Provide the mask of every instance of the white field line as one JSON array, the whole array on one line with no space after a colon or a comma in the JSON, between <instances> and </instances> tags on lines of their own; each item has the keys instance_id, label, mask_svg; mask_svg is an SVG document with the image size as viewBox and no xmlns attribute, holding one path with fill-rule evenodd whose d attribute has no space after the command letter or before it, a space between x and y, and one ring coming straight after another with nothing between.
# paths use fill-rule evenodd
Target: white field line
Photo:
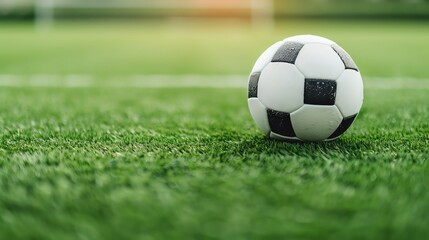
<instances>
[{"instance_id":1,"label":"white field line","mask_svg":"<svg viewBox=\"0 0 429 240\"><path fill-rule=\"evenodd\" d=\"M71 75L32 75L28 76L7 74L9 75L0 75L0 87L56 87L75 88L98 87L123 88L246 88L248 76L237 75L223 76L187 75L178 76L170 75L147 75L131 76L111 78L104 78L88 75L81 75L77 74ZM409 89L420 89L429 90L429 79L403 78L369 77L364 77L364 84L366 89L388 90Z\"/></svg>"}]
</instances>

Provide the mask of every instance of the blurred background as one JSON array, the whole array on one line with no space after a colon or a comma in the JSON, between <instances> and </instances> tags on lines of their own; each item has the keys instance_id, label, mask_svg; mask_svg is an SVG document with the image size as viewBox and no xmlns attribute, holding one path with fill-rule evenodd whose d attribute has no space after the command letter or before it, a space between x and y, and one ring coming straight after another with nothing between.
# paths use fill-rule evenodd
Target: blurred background
<instances>
[{"instance_id":1,"label":"blurred background","mask_svg":"<svg viewBox=\"0 0 429 240\"><path fill-rule=\"evenodd\" d=\"M163 76L194 76L193 81L198 82L198 76L208 75L235 76L229 79L238 79L248 74L258 56L272 43L292 35L303 34L316 34L332 39L349 51L361 69L364 76L396 79L401 78L429 78L427 68L429 33L429 0L217 0L0 0L0 84L13 84L19 81L37 82L62 81L74 82L97 81L109 81L113 83L150 76L159 76L154 81L160 81Z\"/></svg>"},{"instance_id":2,"label":"blurred background","mask_svg":"<svg viewBox=\"0 0 429 240\"><path fill-rule=\"evenodd\" d=\"M59 19L74 18L148 18L156 19L174 17L223 17L240 18L257 17L257 15L279 19L287 17L365 17L379 17L428 18L428 0L362 0L358 1L348 0L0 0L1 9L0 16L4 19L35 19L50 18L55 17Z\"/></svg>"}]
</instances>

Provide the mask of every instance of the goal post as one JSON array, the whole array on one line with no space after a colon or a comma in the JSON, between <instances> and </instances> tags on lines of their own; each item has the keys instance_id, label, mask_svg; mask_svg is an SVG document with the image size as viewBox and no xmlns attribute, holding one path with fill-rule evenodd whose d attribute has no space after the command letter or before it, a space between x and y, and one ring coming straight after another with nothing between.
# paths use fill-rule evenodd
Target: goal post
<instances>
[{"instance_id":1,"label":"goal post","mask_svg":"<svg viewBox=\"0 0 429 240\"><path fill-rule=\"evenodd\" d=\"M251 8L252 14L251 12L252 23L253 25L258 26L272 27L274 23L275 12L274 11L274 0L250 0Z\"/></svg>"},{"instance_id":2,"label":"goal post","mask_svg":"<svg viewBox=\"0 0 429 240\"><path fill-rule=\"evenodd\" d=\"M54 11L55 7L54 4L54 0L35 0L34 5L34 13L35 15L34 19L37 30L43 31L48 29L53 26L54 20Z\"/></svg>"}]
</instances>

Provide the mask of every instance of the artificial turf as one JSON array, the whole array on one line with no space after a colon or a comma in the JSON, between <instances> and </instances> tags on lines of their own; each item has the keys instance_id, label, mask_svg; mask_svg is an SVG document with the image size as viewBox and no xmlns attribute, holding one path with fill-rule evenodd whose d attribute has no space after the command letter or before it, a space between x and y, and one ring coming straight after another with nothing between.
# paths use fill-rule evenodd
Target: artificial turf
<instances>
[{"instance_id":1,"label":"artificial turf","mask_svg":"<svg viewBox=\"0 0 429 240\"><path fill-rule=\"evenodd\" d=\"M363 109L351 129L341 138L335 142L305 144L285 143L267 139L257 130L247 109L246 88L139 88L125 85L117 89L99 82L97 86L71 88L61 87L0 87L0 239L425 239L429 233L428 149L429 133L428 80L408 79L427 77L426 70L417 63L410 70L411 63L401 59L396 73L373 66L378 60L369 57L361 64L364 75L398 77L406 88L396 88L387 81L368 80ZM71 58L56 62L39 60L39 71L29 65L38 56L16 49L22 61L29 60L22 71L3 56L1 62L6 64L1 73L18 75L83 73L101 76L158 73L163 69L151 69L147 66L123 68L91 68ZM180 71L166 68L166 74L196 73L201 74L218 74L210 64L202 63L206 68L200 72L187 62ZM64 37L59 37L56 49L46 55L55 56L74 54ZM28 33L28 26L10 28L17 40L31 42L20 37ZM426 37L418 26L400 29L397 37L402 41L401 31ZM238 70L225 68L223 74L240 74L244 67L229 59ZM96 56L109 67L115 61ZM172 60L164 56L168 65L180 67ZM93 32L76 38L92 39ZM211 50L213 62L217 61L217 51ZM338 25L337 36L346 36ZM418 86L408 86L407 82L420 82ZM11 57L14 51L1 47ZM87 47L96 46L97 40L92 40ZM142 55L142 62L152 62ZM422 49L420 53L423 57L428 50ZM75 36L73 28L67 36ZM85 46L85 40L76 41Z\"/></svg>"}]
</instances>

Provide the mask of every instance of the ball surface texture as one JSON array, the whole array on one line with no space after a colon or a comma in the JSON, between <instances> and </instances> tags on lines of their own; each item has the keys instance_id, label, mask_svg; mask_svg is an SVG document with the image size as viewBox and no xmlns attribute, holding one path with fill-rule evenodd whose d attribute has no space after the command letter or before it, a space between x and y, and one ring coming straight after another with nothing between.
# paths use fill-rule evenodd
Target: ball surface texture
<instances>
[{"instance_id":1,"label":"ball surface texture","mask_svg":"<svg viewBox=\"0 0 429 240\"><path fill-rule=\"evenodd\" d=\"M357 116L363 103L363 82L358 68L348 53L334 42L322 37L310 35L302 35L288 38L269 47L259 58L253 68L248 83L248 103L251 115L263 133L272 138L287 141L329 141L338 138L350 127Z\"/></svg>"}]
</instances>

